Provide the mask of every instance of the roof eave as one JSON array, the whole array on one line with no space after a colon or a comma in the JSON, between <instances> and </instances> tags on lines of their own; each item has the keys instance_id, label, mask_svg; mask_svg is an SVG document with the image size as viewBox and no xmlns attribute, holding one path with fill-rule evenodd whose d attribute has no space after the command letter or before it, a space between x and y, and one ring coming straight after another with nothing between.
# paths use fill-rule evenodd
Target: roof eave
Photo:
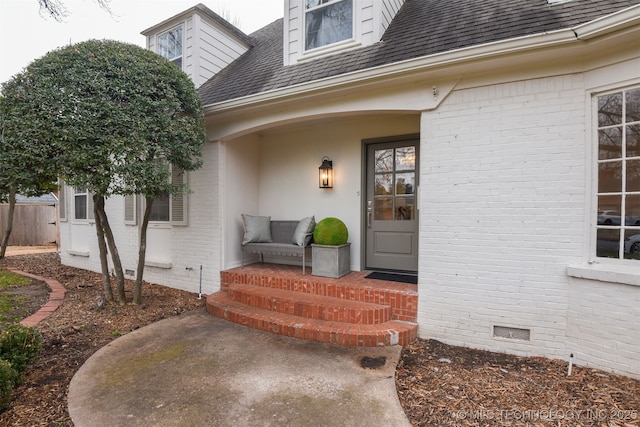
<instances>
[{"instance_id":1,"label":"roof eave","mask_svg":"<svg viewBox=\"0 0 640 427\"><path fill-rule=\"evenodd\" d=\"M619 31L632 26L640 24L640 5L635 5L617 12L574 27L573 30L579 40L586 40L607 34L615 31Z\"/></svg>"}]
</instances>

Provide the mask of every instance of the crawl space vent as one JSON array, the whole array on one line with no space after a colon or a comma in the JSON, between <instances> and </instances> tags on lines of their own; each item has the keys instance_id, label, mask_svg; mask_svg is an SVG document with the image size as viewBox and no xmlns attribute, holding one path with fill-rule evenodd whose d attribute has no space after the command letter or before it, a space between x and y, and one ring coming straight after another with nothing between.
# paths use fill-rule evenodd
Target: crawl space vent
<instances>
[{"instance_id":1,"label":"crawl space vent","mask_svg":"<svg viewBox=\"0 0 640 427\"><path fill-rule=\"evenodd\" d=\"M493 336L502 338L515 339L529 341L530 339L530 329L524 329L516 328L501 326L493 326Z\"/></svg>"}]
</instances>

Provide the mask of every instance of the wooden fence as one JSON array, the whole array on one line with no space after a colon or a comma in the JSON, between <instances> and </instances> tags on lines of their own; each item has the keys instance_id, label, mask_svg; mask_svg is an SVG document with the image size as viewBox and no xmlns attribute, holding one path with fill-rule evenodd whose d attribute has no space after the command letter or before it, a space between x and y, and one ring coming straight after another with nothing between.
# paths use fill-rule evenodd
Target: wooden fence
<instances>
[{"instance_id":1,"label":"wooden fence","mask_svg":"<svg viewBox=\"0 0 640 427\"><path fill-rule=\"evenodd\" d=\"M22 246L45 245L57 244L59 232L56 206L53 204L17 204L15 208L13 226L12 232L9 241L9 246ZM0 205L0 243L6 230L9 207L7 203Z\"/></svg>"}]
</instances>

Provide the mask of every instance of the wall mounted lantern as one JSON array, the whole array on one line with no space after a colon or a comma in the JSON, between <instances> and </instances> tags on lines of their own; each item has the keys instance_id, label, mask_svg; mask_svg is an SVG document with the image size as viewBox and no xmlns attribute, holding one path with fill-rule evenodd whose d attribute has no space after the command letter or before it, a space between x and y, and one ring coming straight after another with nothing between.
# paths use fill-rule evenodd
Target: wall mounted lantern
<instances>
[{"instance_id":1,"label":"wall mounted lantern","mask_svg":"<svg viewBox=\"0 0 640 427\"><path fill-rule=\"evenodd\" d=\"M332 162L327 156L323 157L321 166L319 168L319 188L333 188L333 182L334 178L333 171Z\"/></svg>"}]
</instances>

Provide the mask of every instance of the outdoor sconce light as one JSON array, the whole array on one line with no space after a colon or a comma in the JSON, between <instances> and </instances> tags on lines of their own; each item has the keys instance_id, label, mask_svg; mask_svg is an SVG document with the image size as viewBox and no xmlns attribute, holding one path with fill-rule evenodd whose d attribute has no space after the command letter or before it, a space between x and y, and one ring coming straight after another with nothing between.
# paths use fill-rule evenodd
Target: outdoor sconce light
<instances>
[{"instance_id":1,"label":"outdoor sconce light","mask_svg":"<svg viewBox=\"0 0 640 427\"><path fill-rule=\"evenodd\" d=\"M319 188L333 188L333 173L332 162L327 156L323 157L321 166L319 168Z\"/></svg>"}]
</instances>

